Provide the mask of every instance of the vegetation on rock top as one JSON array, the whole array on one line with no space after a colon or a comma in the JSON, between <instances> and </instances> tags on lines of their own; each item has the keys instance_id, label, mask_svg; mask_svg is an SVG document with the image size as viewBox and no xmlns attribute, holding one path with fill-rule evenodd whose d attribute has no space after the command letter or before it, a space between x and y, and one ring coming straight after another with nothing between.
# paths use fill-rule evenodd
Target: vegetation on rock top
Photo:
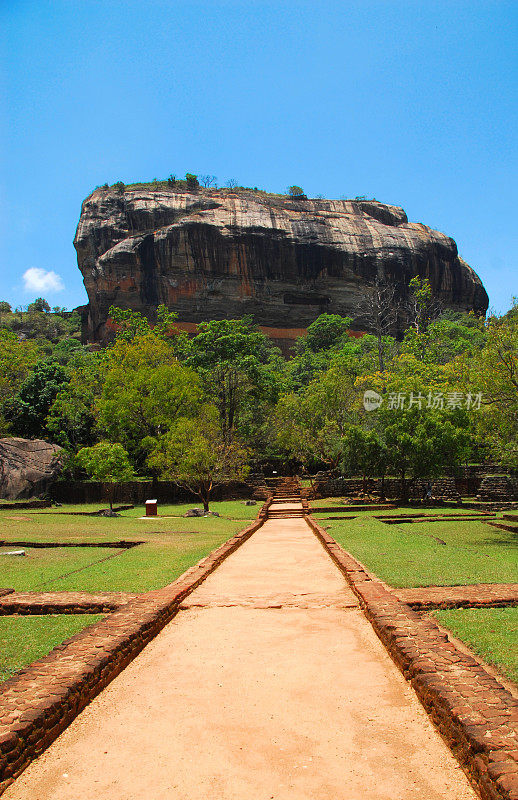
<instances>
[{"instance_id":1,"label":"vegetation on rock top","mask_svg":"<svg viewBox=\"0 0 518 800\"><path fill-rule=\"evenodd\" d=\"M287 187L285 192L270 192L261 188L241 185L234 179L225 180L220 186L215 175L196 175L188 172L184 178L180 178L173 174L166 179L155 178L151 180L126 183L119 181L112 184L105 183L101 186L97 186L96 189L111 189L119 192L144 190L186 192L208 191L220 193L252 193L260 196L280 198L308 199L302 187L295 185ZM375 200L366 196L358 196L352 199L359 201ZM323 195L317 195L316 199L324 199Z\"/></svg>"}]
</instances>

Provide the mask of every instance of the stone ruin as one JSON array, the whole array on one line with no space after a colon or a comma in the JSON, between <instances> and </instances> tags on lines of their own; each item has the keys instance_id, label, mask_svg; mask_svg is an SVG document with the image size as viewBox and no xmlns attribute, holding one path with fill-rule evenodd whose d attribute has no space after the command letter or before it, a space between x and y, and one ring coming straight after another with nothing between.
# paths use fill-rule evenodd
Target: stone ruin
<instances>
[{"instance_id":1,"label":"stone ruin","mask_svg":"<svg viewBox=\"0 0 518 800\"><path fill-rule=\"evenodd\" d=\"M267 484L263 472L258 472L256 473L250 473L247 477L246 482L250 489L252 494L252 497L257 500L262 500L267 499L271 492Z\"/></svg>"},{"instance_id":2,"label":"stone ruin","mask_svg":"<svg viewBox=\"0 0 518 800\"><path fill-rule=\"evenodd\" d=\"M509 477L504 475L485 475L482 480L479 489L477 498L483 500L507 502L511 502L517 498L517 493L515 488Z\"/></svg>"},{"instance_id":3,"label":"stone ruin","mask_svg":"<svg viewBox=\"0 0 518 800\"><path fill-rule=\"evenodd\" d=\"M457 489L455 479L451 477L432 480L432 498L442 500L459 501L461 500L461 496Z\"/></svg>"}]
</instances>

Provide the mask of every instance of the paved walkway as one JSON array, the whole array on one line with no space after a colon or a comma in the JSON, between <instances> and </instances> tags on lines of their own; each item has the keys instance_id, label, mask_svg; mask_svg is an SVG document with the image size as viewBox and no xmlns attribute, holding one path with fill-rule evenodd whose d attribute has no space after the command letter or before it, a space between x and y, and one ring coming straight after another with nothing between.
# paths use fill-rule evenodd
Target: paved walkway
<instances>
[{"instance_id":1,"label":"paved walkway","mask_svg":"<svg viewBox=\"0 0 518 800\"><path fill-rule=\"evenodd\" d=\"M475 793L359 609L355 597L302 518L270 521L221 565L185 602L184 609L4 794L6 800L258 800L475 800Z\"/></svg>"}]
</instances>

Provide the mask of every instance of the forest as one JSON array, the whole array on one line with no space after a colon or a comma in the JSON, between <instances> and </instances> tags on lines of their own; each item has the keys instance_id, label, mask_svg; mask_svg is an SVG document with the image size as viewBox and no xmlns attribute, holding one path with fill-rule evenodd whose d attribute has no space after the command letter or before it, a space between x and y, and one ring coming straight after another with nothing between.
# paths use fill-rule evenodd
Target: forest
<instances>
[{"instance_id":1,"label":"forest","mask_svg":"<svg viewBox=\"0 0 518 800\"><path fill-rule=\"evenodd\" d=\"M114 341L102 351L80 343L78 315L54 308L40 297L25 310L12 311L7 303L0 303L0 435L45 439L63 447L64 477L118 481L151 476L172 480L208 496L213 486L263 469L283 473L311 474L323 469L345 476L398 477L404 487L410 479L452 474L463 465L490 461L513 473L518 469L518 308L516 301L506 315L483 318L439 308L426 280L412 279L410 324L400 341L386 333L386 308L371 309L371 333L358 337L350 334L351 319L322 313L295 344L293 357L287 360L250 318L202 322L193 338L175 328L175 314L161 305L154 326L141 314L116 308L109 310L117 331Z\"/></svg>"}]
</instances>

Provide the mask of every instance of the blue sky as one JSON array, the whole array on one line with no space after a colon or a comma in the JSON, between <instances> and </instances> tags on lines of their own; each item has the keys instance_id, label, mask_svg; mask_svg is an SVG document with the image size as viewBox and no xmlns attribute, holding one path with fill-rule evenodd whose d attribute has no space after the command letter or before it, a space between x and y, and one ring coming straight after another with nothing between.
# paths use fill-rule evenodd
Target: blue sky
<instances>
[{"instance_id":1,"label":"blue sky","mask_svg":"<svg viewBox=\"0 0 518 800\"><path fill-rule=\"evenodd\" d=\"M49 0L5 0L0 5L1 48L0 169L0 298L19 306L42 292L52 304L72 307L87 300L72 243L82 200L97 184L167 177L168 173L205 173L278 192L296 182L310 195L334 197L365 195L405 207L410 220L425 223L455 237L461 254L483 279L494 310L504 312L518 291L518 214L514 195L517 175L516 147L518 6L515 2L365 0L333 2L246 0ZM25 290L23 276L29 269L29 287Z\"/></svg>"}]
</instances>

